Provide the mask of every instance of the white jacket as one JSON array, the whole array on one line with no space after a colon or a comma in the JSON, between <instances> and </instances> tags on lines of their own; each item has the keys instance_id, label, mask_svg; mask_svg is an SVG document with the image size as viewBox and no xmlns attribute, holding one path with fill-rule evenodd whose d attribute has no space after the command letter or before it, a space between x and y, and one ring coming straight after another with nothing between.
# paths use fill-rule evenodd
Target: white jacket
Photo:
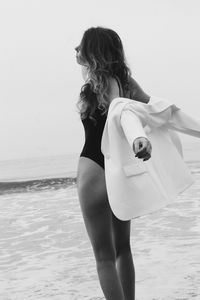
<instances>
[{"instance_id":1,"label":"white jacket","mask_svg":"<svg viewBox=\"0 0 200 300\"><path fill-rule=\"evenodd\" d=\"M125 98L116 98L111 102L101 141L101 150L104 155L105 167L105 175L108 197L111 208L116 217L122 220L129 220L155 211L162 208L175 200L177 195L182 192L191 185L194 181L186 164L183 159L182 147L180 139L178 135L175 131L179 131L193 136L200 137L200 120L196 120L189 116L174 104L166 100L152 96L147 104ZM144 161L136 157L132 149L134 139L142 136L148 138L152 145L151 159Z\"/></svg>"}]
</instances>

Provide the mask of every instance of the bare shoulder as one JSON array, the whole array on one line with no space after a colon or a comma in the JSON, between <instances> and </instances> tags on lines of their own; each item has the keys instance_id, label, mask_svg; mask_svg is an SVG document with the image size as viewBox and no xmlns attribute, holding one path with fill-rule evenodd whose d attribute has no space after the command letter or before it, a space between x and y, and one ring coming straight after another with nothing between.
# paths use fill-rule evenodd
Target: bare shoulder
<instances>
[{"instance_id":1,"label":"bare shoulder","mask_svg":"<svg viewBox=\"0 0 200 300\"><path fill-rule=\"evenodd\" d=\"M129 98L140 102L147 103L149 102L150 98L150 96L144 92L144 91L136 81L136 80L131 77L130 76L129 83Z\"/></svg>"},{"instance_id":2,"label":"bare shoulder","mask_svg":"<svg viewBox=\"0 0 200 300\"><path fill-rule=\"evenodd\" d=\"M114 99L118 97L119 97L119 87L117 81L114 77L110 77L109 80L108 96L110 102Z\"/></svg>"}]
</instances>

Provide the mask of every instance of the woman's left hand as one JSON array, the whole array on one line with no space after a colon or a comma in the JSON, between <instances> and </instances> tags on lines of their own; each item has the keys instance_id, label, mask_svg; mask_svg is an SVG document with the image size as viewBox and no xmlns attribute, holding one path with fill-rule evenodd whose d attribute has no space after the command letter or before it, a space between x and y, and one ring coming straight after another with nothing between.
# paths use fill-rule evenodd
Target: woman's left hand
<instances>
[{"instance_id":1,"label":"woman's left hand","mask_svg":"<svg viewBox=\"0 0 200 300\"><path fill-rule=\"evenodd\" d=\"M142 158L144 162L145 161L147 160L151 157L152 147L152 146L150 142L147 138L143 137L139 137L135 139L133 143L133 150L136 155L135 156L135 157Z\"/></svg>"}]
</instances>

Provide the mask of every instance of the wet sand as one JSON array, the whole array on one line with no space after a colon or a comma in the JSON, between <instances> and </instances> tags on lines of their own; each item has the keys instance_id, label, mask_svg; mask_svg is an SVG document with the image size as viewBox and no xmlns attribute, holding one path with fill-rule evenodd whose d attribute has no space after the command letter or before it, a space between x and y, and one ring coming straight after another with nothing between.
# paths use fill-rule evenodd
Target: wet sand
<instances>
[{"instance_id":1,"label":"wet sand","mask_svg":"<svg viewBox=\"0 0 200 300\"><path fill-rule=\"evenodd\" d=\"M41 300L45 299L52 300L99 300L104 298L98 282L93 254L83 222L79 206L76 186L65 189L43 191L32 193L19 193L0 196L0 205L1 209L0 224L0 300ZM195 183L177 198L176 202L154 213L132 220L131 244L136 273L136 300L181 300L200 299L200 182L200 172L194 172Z\"/></svg>"}]
</instances>

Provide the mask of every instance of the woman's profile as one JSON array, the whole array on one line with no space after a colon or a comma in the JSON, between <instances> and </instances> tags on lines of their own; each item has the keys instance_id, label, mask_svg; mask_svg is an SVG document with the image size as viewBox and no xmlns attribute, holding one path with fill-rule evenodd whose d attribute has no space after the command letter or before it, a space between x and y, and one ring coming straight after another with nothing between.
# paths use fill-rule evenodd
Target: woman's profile
<instances>
[{"instance_id":1,"label":"woman's profile","mask_svg":"<svg viewBox=\"0 0 200 300\"><path fill-rule=\"evenodd\" d=\"M131 72L126 62L122 43L120 38L116 32L110 29L101 27L92 27L84 32L80 45L75 48L77 62L82 66L82 74L85 82L81 89L78 105L81 119L85 132L85 142L79 160L77 172L77 188L80 205L84 221L93 250L96 262L96 266L100 284L106 299L111 300L135 300L135 272L130 243L130 236L131 220L123 221L118 219L113 213L109 204L106 187L104 163L104 157L101 151L101 139L110 103L117 97L124 97L146 103L148 103L150 97L145 93L131 76ZM146 137L140 137L133 141L134 153L137 155L138 159L147 160L151 157L151 143Z\"/></svg>"}]
</instances>

